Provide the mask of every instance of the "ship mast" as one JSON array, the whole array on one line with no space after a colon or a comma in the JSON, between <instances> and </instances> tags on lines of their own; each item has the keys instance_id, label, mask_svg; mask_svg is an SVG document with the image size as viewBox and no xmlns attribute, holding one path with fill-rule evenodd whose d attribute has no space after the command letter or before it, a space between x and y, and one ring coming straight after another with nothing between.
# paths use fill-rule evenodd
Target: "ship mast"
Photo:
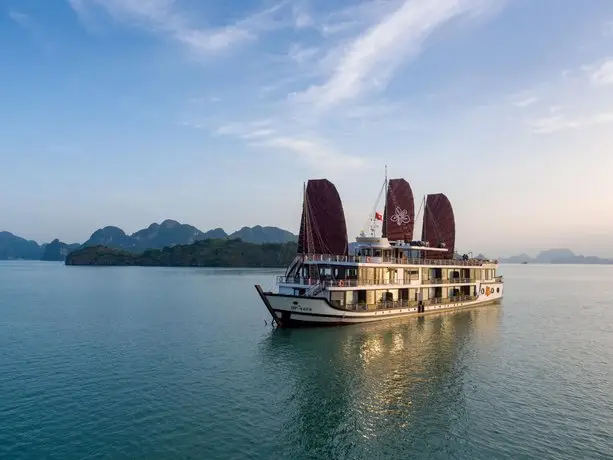
<instances>
[{"instance_id":1,"label":"ship mast","mask_svg":"<svg viewBox=\"0 0 613 460\"><path fill-rule=\"evenodd\" d=\"M387 164L385 164L385 194L386 200L385 205L387 204L387 200L388 184L387 168Z\"/></svg>"},{"instance_id":2,"label":"ship mast","mask_svg":"<svg viewBox=\"0 0 613 460\"><path fill-rule=\"evenodd\" d=\"M388 183L387 166L387 162L385 165L385 174L384 187L385 191L384 196L384 206L383 219L387 219L387 207L388 187ZM383 235L383 230L381 237L385 236L387 235ZM384 222L381 226L383 227Z\"/></svg>"},{"instance_id":3,"label":"ship mast","mask_svg":"<svg viewBox=\"0 0 613 460\"><path fill-rule=\"evenodd\" d=\"M385 196L384 200L388 199L387 198L387 188L388 184L387 177L387 164L385 167L385 180L383 185L380 190L379 194L375 202L374 208L371 214L369 219L367 220L366 225L370 231L370 236L375 237L376 223L376 219L375 214L377 211L378 205L382 195L385 191ZM363 229L360 234L361 236L365 236Z\"/></svg>"}]
</instances>

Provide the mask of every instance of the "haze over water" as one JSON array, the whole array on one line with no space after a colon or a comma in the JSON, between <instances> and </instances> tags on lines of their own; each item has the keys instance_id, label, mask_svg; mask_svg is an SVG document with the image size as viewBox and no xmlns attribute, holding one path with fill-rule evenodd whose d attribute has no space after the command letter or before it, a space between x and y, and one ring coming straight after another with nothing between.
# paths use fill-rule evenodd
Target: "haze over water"
<instances>
[{"instance_id":1,"label":"haze over water","mask_svg":"<svg viewBox=\"0 0 613 460\"><path fill-rule=\"evenodd\" d=\"M502 305L361 326L305 330L275 330L264 324L268 314L252 286L257 283L270 288L275 271L174 268L67 267L53 263L1 262L0 273L0 458L21 459L155 458L292 459L382 458L543 459L609 458L613 452L613 266L501 266L506 296Z\"/></svg>"}]
</instances>

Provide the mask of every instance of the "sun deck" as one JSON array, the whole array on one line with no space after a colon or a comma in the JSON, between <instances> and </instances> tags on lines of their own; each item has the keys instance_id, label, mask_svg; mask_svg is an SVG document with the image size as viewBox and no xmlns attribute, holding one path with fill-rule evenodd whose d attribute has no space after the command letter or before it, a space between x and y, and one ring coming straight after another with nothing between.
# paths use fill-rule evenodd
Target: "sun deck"
<instances>
[{"instance_id":1,"label":"sun deck","mask_svg":"<svg viewBox=\"0 0 613 460\"><path fill-rule=\"evenodd\" d=\"M345 256L317 254L307 254L300 257L302 262L322 262L346 264L354 265L359 264L374 264L379 265L383 264L390 265L419 265L442 266L473 267L487 265L498 265L498 261L472 258L464 259L437 259L415 258L402 257L380 256L352 255Z\"/></svg>"}]
</instances>

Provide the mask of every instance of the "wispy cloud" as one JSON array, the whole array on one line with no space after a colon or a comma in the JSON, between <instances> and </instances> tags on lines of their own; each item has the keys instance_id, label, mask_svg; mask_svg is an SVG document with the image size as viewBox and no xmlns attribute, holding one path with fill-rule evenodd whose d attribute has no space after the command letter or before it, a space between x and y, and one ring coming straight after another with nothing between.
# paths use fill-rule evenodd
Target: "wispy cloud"
<instances>
[{"instance_id":1,"label":"wispy cloud","mask_svg":"<svg viewBox=\"0 0 613 460\"><path fill-rule=\"evenodd\" d=\"M288 56L294 61L300 64L304 63L312 59L319 53L319 49L315 47L305 47L299 44L293 43L290 47L288 51Z\"/></svg>"},{"instance_id":2,"label":"wispy cloud","mask_svg":"<svg viewBox=\"0 0 613 460\"><path fill-rule=\"evenodd\" d=\"M372 1L362 2L337 10L331 12L325 17L321 19L317 28L323 37L330 38L339 35L344 35L354 31L370 27L383 19L383 18L397 10L404 0L370 0Z\"/></svg>"},{"instance_id":3,"label":"wispy cloud","mask_svg":"<svg viewBox=\"0 0 613 460\"><path fill-rule=\"evenodd\" d=\"M341 170L348 171L351 169L360 168L365 165L365 161L361 158L345 154L329 146L326 142L303 137L285 136L270 136L253 143L254 146L258 146L274 148L287 154L294 154L298 155L300 159L309 163L314 168L328 173L334 170Z\"/></svg>"},{"instance_id":4,"label":"wispy cloud","mask_svg":"<svg viewBox=\"0 0 613 460\"><path fill-rule=\"evenodd\" d=\"M264 119L246 123L232 123L220 126L216 131L216 135L229 135L245 140L250 146L259 148L272 149L287 155L293 155L310 166L323 172L331 172L332 170L361 168L366 164L364 159L353 155L347 154L332 146L318 135L313 133L289 134L282 128L281 124L271 119Z\"/></svg>"},{"instance_id":5,"label":"wispy cloud","mask_svg":"<svg viewBox=\"0 0 613 460\"><path fill-rule=\"evenodd\" d=\"M273 29L281 25L274 17L275 13L288 4L285 0L229 25L213 28L206 28L195 25L196 21L186 12L181 10L176 0L69 0L74 10L81 16L89 15L91 7L100 7L107 11L116 21L128 23L145 29L151 32L160 33L171 37L195 52L206 54L213 54L225 51L239 44L253 40L263 31Z\"/></svg>"},{"instance_id":6,"label":"wispy cloud","mask_svg":"<svg viewBox=\"0 0 613 460\"><path fill-rule=\"evenodd\" d=\"M613 112L604 112L585 116L572 118L561 114L548 116L536 119L531 123L532 131L539 134L550 134L562 131L571 130L609 124L613 124Z\"/></svg>"},{"instance_id":7,"label":"wispy cloud","mask_svg":"<svg viewBox=\"0 0 613 460\"><path fill-rule=\"evenodd\" d=\"M521 108L525 108L530 106L536 103L538 100L535 96L523 95L517 95L512 102L514 106Z\"/></svg>"},{"instance_id":8,"label":"wispy cloud","mask_svg":"<svg viewBox=\"0 0 613 460\"><path fill-rule=\"evenodd\" d=\"M48 36L40 25L36 18L28 14L18 11L9 11L8 14L9 18L17 24L29 34L31 39L49 55L53 53L55 49L55 44L53 38Z\"/></svg>"},{"instance_id":9,"label":"wispy cloud","mask_svg":"<svg viewBox=\"0 0 613 460\"><path fill-rule=\"evenodd\" d=\"M283 26L295 29L286 55L281 59L273 59L275 65L282 66L276 81L267 81L258 94L268 100L263 113L270 119L268 124L237 123L232 120L221 120L213 130L215 135L232 136L250 146L292 154L312 167L329 169L339 166L359 168L365 165L364 160L352 152L348 153L335 142L331 142L325 134L330 132L330 121L335 127L333 132L353 133L361 129L374 129L378 132L405 131L415 128L415 122L406 118L406 109L400 114L394 102L369 100L361 97L373 89L383 89L396 70L403 62L419 55L425 41L436 31L457 18L475 15L502 0L374 0L326 13L306 8L307 4L299 0L285 11ZM330 120L318 109L341 105L343 109ZM184 123L202 129L205 123ZM312 29L307 40L303 34L306 27ZM319 39L311 34L312 30L320 33ZM296 72L295 63L300 65L300 73ZM249 27L244 30L254 31L258 27ZM324 81L318 85L312 85L319 79ZM284 8L286 4L278 4L277 8Z\"/></svg>"},{"instance_id":10,"label":"wispy cloud","mask_svg":"<svg viewBox=\"0 0 613 460\"><path fill-rule=\"evenodd\" d=\"M613 58L607 58L602 62L597 65L588 66L584 69L589 72L591 80L594 84L601 86L608 85L613 85Z\"/></svg>"},{"instance_id":11,"label":"wispy cloud","mask_svg":"<svg viewBox=\"0 0 613 460\"><path fill-rule=\"evenodd\" d=\"M298 29L302 29L307 28L313 26L315 22L313 18L307 10L306 5L302 2L293 5L293 12L294 26Z\"/></svg>"},{"instance_id":12,"label":"wispy cloud","mask_svg":"<svg viewBox=\"0 0 613 460\"><path fill-rule=\"evenodd\" d=\"M424 41L436 30L453 19L467 13L474 13L488 3L481 0L405 0L397 9L347 44L342 45L342 50L337 64L329 77L323 84L312 86L304 92L297 95L299 100L306 100L319 107L328 107L355 98L368 89L383 88L398 66L405 60L418 54Z\"/></svg>"},{"instance_id":13,"label":"wispy cloud","mask_svg":"<svg viewBox=\"0 0 613 460\"><path fill-rule=\"evenodd\" d=\"M11 19L22 27L27 28L31 27L30 26L30 19L28 15L20 12L14 11L10 11L8 14Z\"/></svg>"}]
</instances>

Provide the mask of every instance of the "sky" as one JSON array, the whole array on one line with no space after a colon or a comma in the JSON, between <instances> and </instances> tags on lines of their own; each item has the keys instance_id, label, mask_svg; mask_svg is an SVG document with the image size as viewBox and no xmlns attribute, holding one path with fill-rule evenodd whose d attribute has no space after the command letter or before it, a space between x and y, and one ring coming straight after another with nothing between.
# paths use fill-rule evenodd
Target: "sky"
<instances>
[{"instance_id":1,"label":"sky","mask_svg":"<svg viewBox=\"0 0 613 460\"><path fill-rule=\"evenodd\" d=\"M426 193L446 193L454 207L458 249L498 256L565 246L579 253L613 256L613 1L601 0L247 0L0 0L0 229L42 242L57 238L67 242L84 242L95 229L114 224L129 233L169 218L206 230L221 226L229 232L246 225L272 225L298 232L304 180L326 177L336 185L342 199L351 242L368 221L388 167L389 178L402 177L410 182L418 205Z\"/></svg>"}]
</instances>

